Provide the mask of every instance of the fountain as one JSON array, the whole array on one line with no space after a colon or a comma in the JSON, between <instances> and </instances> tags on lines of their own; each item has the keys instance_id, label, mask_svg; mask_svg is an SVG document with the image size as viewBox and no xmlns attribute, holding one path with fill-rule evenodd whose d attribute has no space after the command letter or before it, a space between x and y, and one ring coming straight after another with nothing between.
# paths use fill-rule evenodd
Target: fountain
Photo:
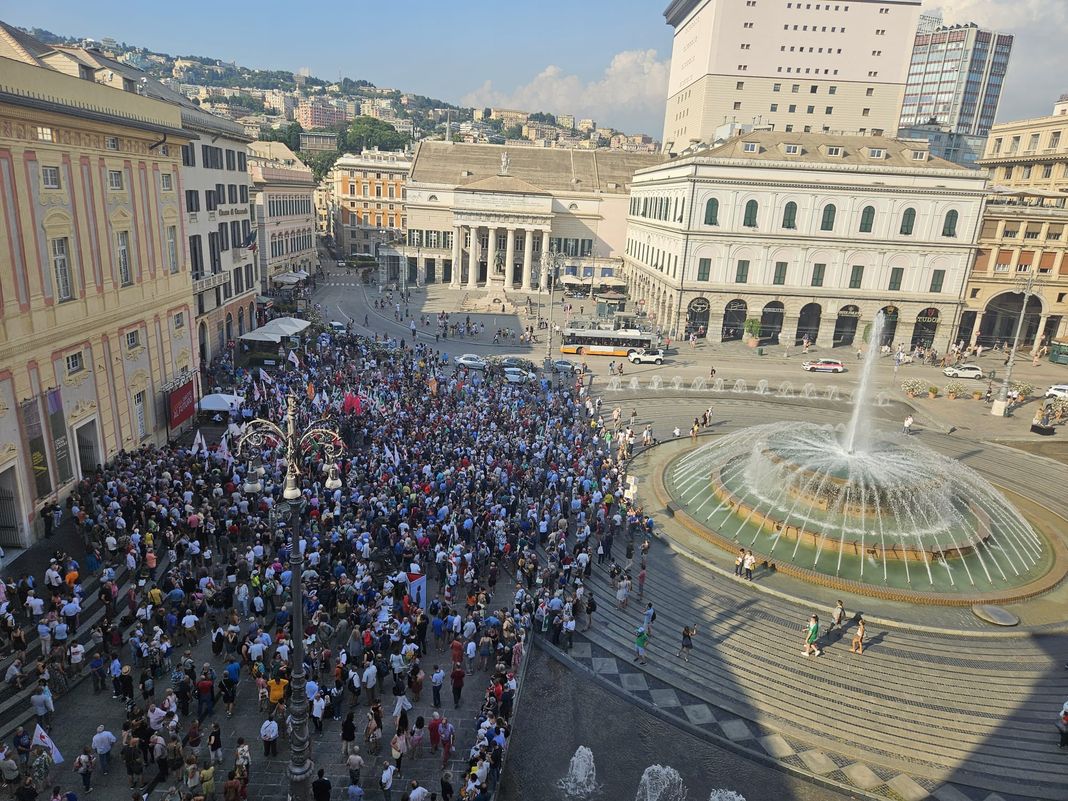
<instances>
[{"instance_id":1,"label":"fountain","mask_svg":"<svg viewBox=\"0 0 1068 801\"><path fill-rule=\"evenodd\" d=\"M767 379L762 379L758 381L755 392L762 395L763 395L768 393L769 383Z\"/></svg>"},{"instance_id":2,"label":"fountain","mask_svg":"<svg viewBox=\"0 0 1068 801\"><path fill-rule=\"evenodd\" d=\"M567 774L557 783L567 799L589 799L600 789L596 779L596 770L592 750L585 746L579 746L571 758Z\"/></svg>"},{"instance_id":3,"label":"fountain","mask_svg":"<svg viewBox=\"0 0 1068 801\"><path fill-rule=\"evenodd\" d=\"M671 383L672 389L677 391L682 389L683 380L681 376L676 375L672 377Z\"/></svg>"},{"instance_id":4,"label":"fountain","mask_svg":"<svg viewBox=\"0 0 1068 801\"><path fill-rule=\"evenodd\" d=\"M802 397L807 399L811 399L816 396L815 385L812 383L804 383L802 390Z\"/></svg>"},{"instance_id":5,"label":"fountain","mask_svg":"<svg viewBox=\"0 0 1068 801\"><path fill-rule=\"evenodd\" d=\"M629 385L629 389L634 390L640 390L641 386L639 380L637 376L632 376Z\"/></svg>"},{"instance_id":6,"label":"fountain","mask_svg":"<svg viewBox=\"0 0 1068 801\"><path fill-rule=\"evenodd\" d=\"M718 392L723 392L725 384L724 383L724 379L720 378L716 378L713 382L713 391Z\"/></svg>"},{"instance_id":7,"label":"fountain","mask_svg":"<svg viewBox=\"0 0 1068 801\"><path fill-rule=\"evenodd\" d=\"M687 790L678 771L670 767L658 765L651 765L645 769L641 777L635 801L685 801L687 794Z\"/></svg>"},{"instance_id":8,"label":"fountain","mask_svg":"<svg viewBox=\"0 0 1068 801\"><path fill-rule=\"evenodd\" d=\"M793 384L789 381L783 381L780 385L777 394L780 397L793 397Z\"/></svg>"},{"instance_id":9,"label":"fountain","mask_svg":"<svg viewBox=\"0 0 1068 801\"><path fill-rule=\"evenodd\" d=\"M658 375L654 375L650 381L649 388L650 390L659 391L663 389L663 382L662 377Z\"/></svg>"},{"instance_id":10,"label":"fountain","mask_svg":"<svg viewBox=\"0 0 1068 801\"><path fill-rule=\"evenodd\" d=\"M691 384L691 390L696 391L703 391L707 389L707 384L706 379L699 376L694 378Z\"/></svg>"},{"instance_id":11,"label":"fountain","mask_svg":"<svg viewBox=\"0 0 1068 801\"><path fill-rule=\"evenodd\" d=\"M844 429L804 422L780 422L753 426L718 439L678 458L665 472L666 487L689 517L718 534L722 545L751 548L771 562L785 563L865 584L937 593L969 594L999 591L1029 583L1052 566L1052 549L1012 505L993 486L967 466L931 450L912 437L877 432L869 417L873 365L879 349L868 349L850 419ZM871 341L878 342L883 319L877 319ZM827 397L837 396L837 387L828 387Z\"/></svg>"},{"instance_id":12,"label":"fountain","mask_svg":"<svg viewBox=\"0 0 1068 801\"><path fill-rule=\"evenodd\" d=\"M709 801L746 801L745 797L735 791L722 789L717 789L712 791L709 797Z\"/></svg>"},{"instance_id":13,"label":"fountain","mask_svg":"<svg viewBox=\"0 0 1068 801\"><path fill-rule=\"evenodd\" d=\"M740 378L735 381L731 392L738 393L744 393L748 392L748 388L747 384L745 380Z\"/></svg>"}]
</instances>

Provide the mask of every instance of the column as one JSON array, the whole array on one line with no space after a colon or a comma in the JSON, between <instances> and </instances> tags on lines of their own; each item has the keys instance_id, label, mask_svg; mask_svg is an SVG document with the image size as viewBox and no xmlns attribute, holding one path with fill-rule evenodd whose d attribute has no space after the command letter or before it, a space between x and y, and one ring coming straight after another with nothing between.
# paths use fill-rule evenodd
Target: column
<instances>
[{"instance_id":1,"label":"column","mask_svg":"<svg viewBox=\"0 0 1068 801\"><path fill-rule=\"evenodd\" d=\"M470 243L468 253L469 268L468 273L467 288L472 289L477 288L478 268L478 230L477 226L469 226L470 238Z\"/></svg>"},{"instance_id":2,"label":"column","mask_svg":"<svg viewBox=\"0 0 1068 801\"><path fill-rule=\"evenodd\" d=\"M781 332L780 330L779 341L785 350L788 346L791 350L798 342L797 332L799 323L799 315L784 312ZM723 322L721 316L720 324L721 338ZM858 337L860 336L860 332L858 332Z\"/></svg>"},{"instance_id":3,"label":"column","mask_svg":"<svg viewBox=\"0 0 1068 801\"><path fill-rule=\"evenodd\" d=\"M548 274L551 266L549 262L549 231L540 231L541 241L541 259L542 267L539 277L539 291L545 292L548 287Z\"/></svg>"},{"instance_id":4,"label":"column","mask_svg":"<svg viewBox=\"0 0 1068 801\"><path fill-rule=\"evenodd\" d=\"M1029 352L1034 353L1040 345L1044 334L1049 315L1045 313L1041 313L1039 319L1039 323L1034 336ZM1025 334L1027 324L1025 321ZM1026 304L1024 307L1024 312L1026 309ZM1025 297L1025 305L1027 299Z\"/></svg>"},{"instance_id":5,"label":"column","mask_svg":"<svg viewBox=\"0 0 1068 801\"><path fill-rule=\"evenodd\" d=\"M522 287L524 291L532 291L532 267L533 239L534 233L529 229L524 230L524 247L522 271Z\"/></svg>"},{"instance_id":6,"label":"column","mask_svg":"<svg viewBox=\"0 0 1068 801\"><path fill-rule=\"evenodd\" d=\"M460 226L453 226L452 269L450 279L450 286L458 289L461 285L462 238L464 229Z\"/></svg>"},{"instance_id":7,"label":"column","mask_svg":"<svg viewBox=\"0 0 1068 801\"><path fill-rule=\"evenodd\" d=\"M497 228L490 226L488 230L487 270L487 285L492 283L495 273L495 268L497 253Z\"/></svg>"},{"instance_id":8,"label":"column","mask_svg":"<svg viewBox=\"0 0 1068 801\"><path fill-rule=\"evenodd\" d=\"M515 227L508 227L506 231L505 272L505 286L506 290L512 290L514 287L514 279L515 239Z\"/></svg>"}]
</instances>

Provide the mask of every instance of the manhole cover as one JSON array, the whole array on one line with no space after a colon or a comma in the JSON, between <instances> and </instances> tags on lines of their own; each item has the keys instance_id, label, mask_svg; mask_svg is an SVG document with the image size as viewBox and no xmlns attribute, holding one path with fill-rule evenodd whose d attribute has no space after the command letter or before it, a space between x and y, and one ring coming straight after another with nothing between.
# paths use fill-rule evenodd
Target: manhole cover
<instances>
[{"instance_id":1,"label":"manhole cover","mask_svg":"<svg viewBox=\"0 0 1068 801\"><path fill-rule=\"evenodd\" d=\"M992 605L974 605L971 610L978 618L993 625L1010 627L1018 625L1020 621L1018 617L1012 613L1000 607Z\"/></svg>"}]
</instances>

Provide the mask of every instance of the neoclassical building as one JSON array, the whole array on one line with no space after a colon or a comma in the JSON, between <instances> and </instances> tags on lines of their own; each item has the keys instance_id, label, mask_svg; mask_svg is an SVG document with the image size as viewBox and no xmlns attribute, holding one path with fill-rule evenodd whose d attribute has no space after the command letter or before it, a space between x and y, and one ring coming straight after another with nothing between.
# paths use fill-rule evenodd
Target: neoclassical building
<instances>
[{"instance_id":1,"label":"neoclassical building","mask_svg":"<svg viewBox=\"0 0 1068 801\"><path fill-rule=\"evenodd\" d=\"M548 270L543 268L543 257L558 252L561 276L572 281L617 281L625 239L628 191L635 170L661 163L662 156L614 151L588 151L422 141L415 154L407 190L407 237L400 250L406 272L403 276L387 275L387 280L405 277L409 284L447 283L455 287L488 287L532 291L546 288Z\"/></svg>"},{"instance_id":2,"label":"neoclassical building","mask_svg":"<svg viewBox=\"0 0 1068 801\"><path fill-rule=\"evenodd\" d=\"M866 335L879 311L885 314L884 342L929 343L944 349L956 329L984 202L985 174L930 156L925 141L755 131L686 158L676 159L636 173L630 200L624 275L631 294L663 331L680 337L692 331L718 339L740 338L748 319L766 340L800 342L807 338L821 348L852 345Z\"/></svg>"}]
</instances>

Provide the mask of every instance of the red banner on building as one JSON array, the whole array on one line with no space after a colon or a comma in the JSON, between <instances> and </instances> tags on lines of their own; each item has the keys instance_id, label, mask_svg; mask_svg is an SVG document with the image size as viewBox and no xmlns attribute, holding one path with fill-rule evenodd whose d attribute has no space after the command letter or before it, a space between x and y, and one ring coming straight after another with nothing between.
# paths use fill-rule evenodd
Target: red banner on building
<instances>
[{"instance_id":1,"label":"red banner on building","mask_svg":"<svg viewBox=\"0 0 1068 801\"><path fill-rule=\"evenodd\" d=\"M178 428L192 417L195 409L194 396L194 384L192 378L186 383L180 386L170 392L168 400L169 424L171 428Z\"/></svg>"}]
</instances>

